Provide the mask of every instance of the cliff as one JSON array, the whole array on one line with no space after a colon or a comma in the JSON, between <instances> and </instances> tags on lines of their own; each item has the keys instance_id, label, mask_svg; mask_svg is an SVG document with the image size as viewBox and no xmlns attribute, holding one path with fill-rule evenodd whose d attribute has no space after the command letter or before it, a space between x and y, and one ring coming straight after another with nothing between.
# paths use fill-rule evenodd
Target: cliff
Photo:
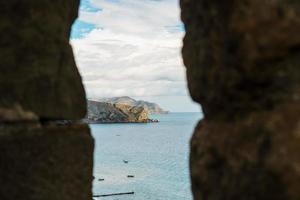
<instances>
[{"instance_id":1,"label":"cliff","mask_svg":"<svg viewBox=\"0 0 300 200\"><path fill-rule=\"evenodd\" d=\"M98 99L99 101L114 104L125 104L131 106L135 106L142 107L147 110L149 114L165 114L169 113L169 112L161 108L158 104L145 101L140 100L136 100L127 96L123 96L123 97L103 98Z\"/></svg>"},{"instance_id":2,"label":"cliff","mask_svg":"<svg viewBox=\"0 0 300 200\"><path fill-rule=\"evenodd\" d=\"M151 121L148 117L148 111L143 107L136 106L132 106L127 104L116 103L114 104L110 103L91 100L88 100L88 112L87 116L85 120L86 121L90 123L103 123L124 122L151 122Z\"/></svg>"}]
</instances>

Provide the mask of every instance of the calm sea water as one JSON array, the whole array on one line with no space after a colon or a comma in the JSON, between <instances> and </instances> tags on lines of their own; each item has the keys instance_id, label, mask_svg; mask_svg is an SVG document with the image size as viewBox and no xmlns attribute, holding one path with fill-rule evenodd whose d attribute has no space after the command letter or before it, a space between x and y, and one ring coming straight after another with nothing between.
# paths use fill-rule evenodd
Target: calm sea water
<instances>
[{"instance_id":1,"label":"calm sea water","mask_svg":"<svg viewBox=\"0 0 300 200\"><path fill-rule=\"evenodd\" d=\"M110 197L95 198L95 199L120 200L191 200L190 183L188 165L189 141L193 130L197 122L201 117L201 113L173 113L166 115L155 115L150 117L159 119L161 123L137 124L105 124L91 125L92 133L95 139L96 145L95 152L94 175L95 177L93 189L95 195L102 194L129 192L135 192L135 195L129 195ZM134 175L134 178L128 178L127 175ZM124 164L123 159L129 162ZM97 179L105 179L101 182Z\"/></svg>"}]
</instances>

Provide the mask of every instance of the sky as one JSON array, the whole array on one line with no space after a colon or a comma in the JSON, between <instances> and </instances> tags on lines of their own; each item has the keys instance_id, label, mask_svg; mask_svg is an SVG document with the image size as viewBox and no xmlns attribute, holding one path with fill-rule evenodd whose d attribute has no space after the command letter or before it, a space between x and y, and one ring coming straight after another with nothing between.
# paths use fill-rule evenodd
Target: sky
<instances>
[{"instance_id":1,"label":"sky","mask_svg":"<svg viewBox=\"0 0 300 200\"><path fill-rule=\"evenodd\" d=\"M185 70L181 57L182 39L184 35L184 27L180 19L180 12L178 0L81 0L79 17L73 25L70 41L74 51L76 62L83 79L88 98L110 97L123 96L129 96L138 100L145 100L154 102L160 104L164 109L175 112L199 112L200 108L197 104L193 103L189 96L186 83Z\"/></svg>"}]
</instances>

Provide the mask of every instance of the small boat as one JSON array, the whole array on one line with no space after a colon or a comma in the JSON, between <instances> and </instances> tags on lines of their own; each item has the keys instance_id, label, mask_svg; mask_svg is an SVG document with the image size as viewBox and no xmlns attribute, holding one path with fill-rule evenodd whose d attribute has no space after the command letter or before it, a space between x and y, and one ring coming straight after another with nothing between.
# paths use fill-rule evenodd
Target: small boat
<instances>
[{"instance_id":1,"label":"small boat","mask_svg":"<svg viewBox=\"0 0 300 200\"><path fill-rule=\"evenodd\" d=\"M129 161L127 160L123 160L123 161L126 165Z\"/></svg>"},{"instance_id":2,"label":"small boat","mask_svg":"<svg viewBox=\"0 0 300 200\"><path fill-rule=\"evenodd\" d=\"M99 178L98 181L104 181L104 179L103 178Z\"/></svg>"},{"instance_id":3,"label":"small boat","mask_svg":"<svg viewBox=\"0 0 300 200\"><path fill-rule=\"evenodd\" d=\"M134 178L134 175L127 175L128 178Z\"/></svg>"}]
</instances>

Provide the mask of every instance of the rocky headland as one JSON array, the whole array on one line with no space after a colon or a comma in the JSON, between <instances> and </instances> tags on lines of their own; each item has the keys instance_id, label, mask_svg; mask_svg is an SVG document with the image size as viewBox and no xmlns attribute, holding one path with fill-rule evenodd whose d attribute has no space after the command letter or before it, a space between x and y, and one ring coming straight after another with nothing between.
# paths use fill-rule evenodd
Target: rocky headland
<instances>
[{"instance_id":1,"label":"rocky headland","mask_svg":"<svg viewBox=\"0 0 300 200\"><path fill-rule=\"evenodd\" d=\"M121 103L116 101L112 102L97 100L88 100L87 104L88 106L88 112L86 117L83 122L90 123L141 123L158 122L158 120L153 119L149 119L149 109L146 108L142 106L136 106L132 104L125 103Z\"/></svg>"},{"instance_id":2,"label":"rocky headland","mask_svg":"<svg viewBox=\"0 0 300 200\"><path fill-rule=\"evenodd\" d=\"M167 114L170 112L161 108L158 104L141 100L136 100L130 97L126 96L121 96L123 97L102 98L97 99L97 101L109 103L114 104L120 104L124 105L142 107L146 110L147 110L149 114Z\"/></svg>"}]
</instances>

